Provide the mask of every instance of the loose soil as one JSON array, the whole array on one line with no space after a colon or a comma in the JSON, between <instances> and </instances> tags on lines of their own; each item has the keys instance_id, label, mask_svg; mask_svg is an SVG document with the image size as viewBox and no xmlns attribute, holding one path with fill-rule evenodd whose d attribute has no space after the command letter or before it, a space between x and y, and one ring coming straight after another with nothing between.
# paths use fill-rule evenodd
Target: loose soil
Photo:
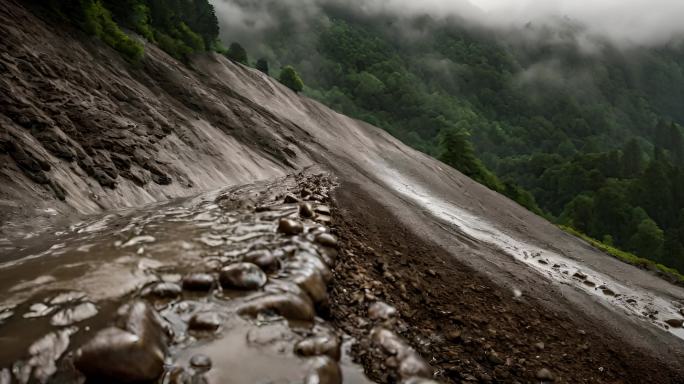
<instances>
[{"instance_id":1,"label":"loose soil","mask_svg":"<svg viewBox=\"0 0 684 384\"><path fill-rule=\"evenodd\" d=\"M403 337L435 368L435 379L449 383L472 382L493 383L538 382L537 373L542 368L550 369L558 383L684 383L684 373L680 366L669 366L659 359L628 347L610 332L581 314L571 317L548 310L535 300L498 287L479 273L463 265L443 249L416 236L377 201L357 185L348 182L342 184L335 193L335 229L339 235L342 251L334 271L334 279L330 293L333 323L358 340L353 350L355 359L362 363L369 377L381 383L393 383L398 381L396 374L386 366L381 352L370 344L369 333L375 324L367 320L366 307L379 299L397 308L399 316L394 328Z\"/></svg>"}]
</instances>

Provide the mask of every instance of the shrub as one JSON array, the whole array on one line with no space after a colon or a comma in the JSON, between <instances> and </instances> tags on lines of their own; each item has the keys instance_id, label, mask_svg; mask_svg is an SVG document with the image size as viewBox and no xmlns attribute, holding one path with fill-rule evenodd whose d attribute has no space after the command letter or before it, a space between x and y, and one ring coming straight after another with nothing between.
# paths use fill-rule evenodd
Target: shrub
<instances>
[{"instance_id":1,"label":"shrub","mask_svg":"<svg viewBox=\"0 0 684 384\"><path fill-rule=\"evenodd\" d=\"M246 50L242 47L239 43L233 42L230 46L228 50L227 57L232 60L240 63L244 65L248 65L248 58Z\"/></svg>"},{"instance_id":2,"label":"shrub","mask_svg":"<svg viewBox=\"0 0 684 384\"><path fill-rule=\"evenodd\" d=\"M292 66L286 66L282 68L279 78L279 81L283 84L297 93L302 91L304 87L304 83L299 75Z\"/></svg>"}]
</instances>

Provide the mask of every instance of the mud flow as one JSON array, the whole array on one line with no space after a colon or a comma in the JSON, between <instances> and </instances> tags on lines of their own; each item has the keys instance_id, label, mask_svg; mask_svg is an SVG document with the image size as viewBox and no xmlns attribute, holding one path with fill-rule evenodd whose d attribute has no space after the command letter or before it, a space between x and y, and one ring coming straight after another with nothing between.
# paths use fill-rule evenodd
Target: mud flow
<instances>
[{"instance_id":1,"label":"mud flow","mask_svg":"<svg viewBox=\"0 0 684 384\"><path fill-rule=\"evenodd\" d=\"M669 332L680 339L684 339L684 328L681 327L684 310L680 302L654 293L632 287L588 266L580 260L574 260L548 247L544 248L510 235L500 230L485 219L476 216L461 208L455 203L442 199L430 193L414 180L408 179L388 166L384 168L387 174L383 179L391 188L426 210L436 218L448 224L456 230L481 243L490 245L537 272L545 278L560 284L571 286L593 297L599 302L612 310L616 310Z\"/></svg>"},{"instance_id":2,"label":"mud flow","mask_svg":"<svg viewBox=\"0 0 684 384\"><path fill-rule=\"evenodd\" d=\"M324 320L329 312L327 287L332 275L330 269L337 256L337 237L328 230L331 219L328 194L334 183L327 175L308 172L280 179L223 190L132 211L118 212L80 222L62 231L22 239L0 267L0 343L0 383L57 382L266 383L368 383L360 367L352 363L347 353L354 341ZM385 343L401 343L390 331L380 332ZM428 367L416 356L420 369ZM413 357L409 348L403 353Z\"/></svg>"}]
</instances>

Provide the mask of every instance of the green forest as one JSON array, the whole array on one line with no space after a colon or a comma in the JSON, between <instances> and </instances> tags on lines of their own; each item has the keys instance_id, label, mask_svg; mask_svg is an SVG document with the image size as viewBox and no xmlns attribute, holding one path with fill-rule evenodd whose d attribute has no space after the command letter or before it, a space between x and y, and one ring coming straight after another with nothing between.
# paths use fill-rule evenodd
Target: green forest
<instances>
[{"instance_id":1,"label":"green forest","mask_svg":"<svg viewBox=\"0 0 684 384\"><path fill-rule=\"evenodd\" d=\"M457 19L435 20L427 16L405 19L389 16L366 16L331 6L323 9L325 16L302 23L288 13L273 9L281 24L263 34L264 39L250 54L268 59L277 65L292 64L300 73L306 85L304 93L341 112L383 128L416 149L432 155L560 225L598 240L611 249L615 247L684 272L684 131L680 125L684 123L684 50L680 45L634 50L617 48L606 41L596 41L595 52L585 52L572 26L550 30L528 24L526 33L548 37L530 42L468 25Z\"/></svg>"},{"instance_id":2,"label":"green forest","mask_svg":"<svg viewBox=\"0 0 684 384\"><path fill-rule=\"evenodd\" d=\"M143 59L143 40L156 44L178 60L187 60L193 52L217 51L236 61L269 73L269 68L280 68L274 75L291 88L320 101L338 111L383 128L407 144L445 162L492 189L505 194L527 208L576 233L598 240L607 249L619 249L684 272L684 128L684 47L675 45L634 49L616 47L607 41L596 40L591 51L582 46L576 25L549 27L528 24L523 30L503 32L483 29L456 18L436 20L428 16L408 18L358 14L337 6L327 6L307 19L275 5L271 10L278 23L259 35L259 44L240 44L240 36L223 36L230 49L223 48L215 8L206 0L65 0L33 0L38 4L116 49L133 64Z\"/></svg>"}]
</instances>

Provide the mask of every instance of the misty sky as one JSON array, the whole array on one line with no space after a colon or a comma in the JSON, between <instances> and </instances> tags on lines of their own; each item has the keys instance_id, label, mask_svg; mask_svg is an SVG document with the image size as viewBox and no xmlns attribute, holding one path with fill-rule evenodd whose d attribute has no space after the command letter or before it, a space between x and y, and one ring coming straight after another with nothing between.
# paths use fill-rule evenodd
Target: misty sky
<instances>
[{"instance_id":1,"label":"misty sky","mask_svg":"<svg viewBox=\"0 0 684 384\"><path fill-rule=\"evenodd\" d=\"M666 43L675 39L680 40L684 34L684 0L277 0L281 6L291 7L294 13L303 17L318 12L320 4L332 2L339 4L345 4L358 11L370 13L376 12L391 13L402 15L430 14L436 18L455 14L492 28L506 28L522 26L529 22L538 25L555 23L564 18L585 26L588 35L606 37L616 43L623 45L646 45ZM266 9L260 7L250 0L209 0L216 6L218 15L226 31L247 33L253 33L277 21L272 19Z\"/></svg>"}]
</instances>

